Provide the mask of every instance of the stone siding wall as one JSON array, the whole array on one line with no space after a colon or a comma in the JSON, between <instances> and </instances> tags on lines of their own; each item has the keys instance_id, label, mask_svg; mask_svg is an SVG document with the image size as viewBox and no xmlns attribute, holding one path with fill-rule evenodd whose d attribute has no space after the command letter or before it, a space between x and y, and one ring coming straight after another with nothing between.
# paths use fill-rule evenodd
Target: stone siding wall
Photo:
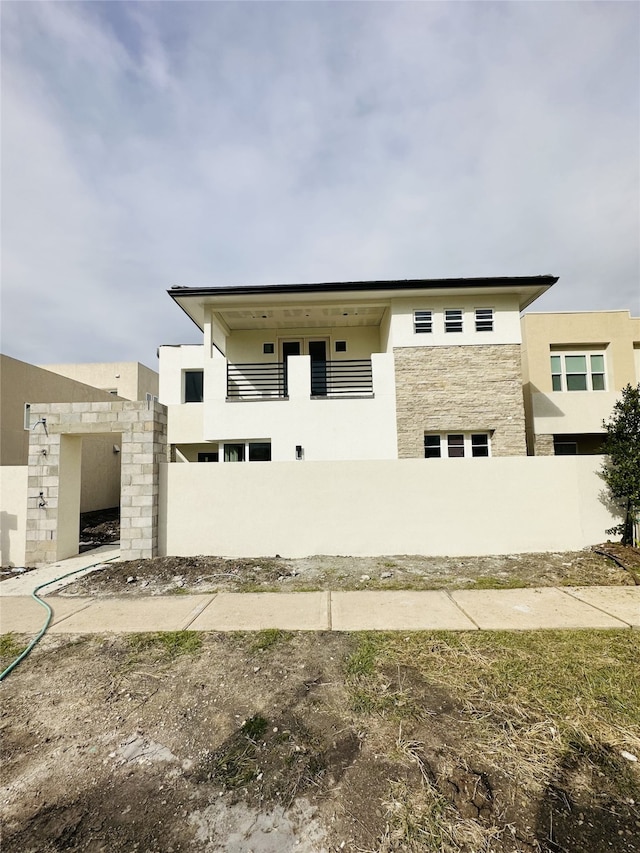
<instances>
[{"instance_id":1,"label":"stone siding wall","mask_svg":"<svg viewBox=\"0 0 640 853\"><path fill-rule=\"evenodd\" d=\"M156 556L158 537L158 464L167 460L167 421L166 408L160 404L136 401L115 401L111 402L34 404L30 410L37 420L46 419L46 427L40 423L31 430L29 452L26 563L30 565L55 561L69 555L59 553L58 526L63 513L59 503L61 470L60 466L62 437L114 433L114 444L121 444L121 555L123 559L136 559Z\"/></svg>"},{"instance_id":2,"label":"stone siding wall","mask_svg":"<svg viewBox=\"0 0 640 853\"><path fill-rule=\"evenodd\" d=\"M496 456L526 456L525 420L523 399L520 344L497 345L394 348L395 364L398 440L398 458L419 458L424 456L424 432L442 433L470 431L491 432L491 455Z\"/></svg>"}]
</instances>

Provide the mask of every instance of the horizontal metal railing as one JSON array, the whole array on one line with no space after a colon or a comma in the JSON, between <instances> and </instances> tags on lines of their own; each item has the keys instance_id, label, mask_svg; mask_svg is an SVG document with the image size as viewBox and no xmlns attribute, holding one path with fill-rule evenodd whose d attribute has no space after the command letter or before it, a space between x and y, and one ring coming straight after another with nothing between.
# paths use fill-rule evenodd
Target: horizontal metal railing
<instances>
[{"instance_id":1,"label":"horizontal metal railing","mask_svg":"<svg viewBox=\"0 0 640 853\"><path fill-rule=\"evenodd\" d=\"M311 368L312 396L324 396L333 397L369 395L373 393L373 387L372 364L370 359L360 359L320 362L313 362Z\"/></svg>"},{"instance_id":2,"label":"horizontal metal railing","mask_svg":"<svg viewBox=\"0 0 640 853\"><path fill-rule=\"evenodd\" d=\"M372 364L370 358L357 360L325 361L311 361L311 396L337 398L341 397L371 395L373 390ZM283 398L288 395L287 366L283 361L270 363L255 363L227 364L227 399L249 400Z\"/></svg>"},{"instance_id":3,"label":"horizontal metal railing","mask_svg":"<svg viewBox=\"0 0 640 853\"><path fill-rule=\"evenodd\" d=\"M284 364L279 362L261 363L227 364L227 399L261 399L278 398L286 396L286 388Z\"/></svg>"}]
</instances>

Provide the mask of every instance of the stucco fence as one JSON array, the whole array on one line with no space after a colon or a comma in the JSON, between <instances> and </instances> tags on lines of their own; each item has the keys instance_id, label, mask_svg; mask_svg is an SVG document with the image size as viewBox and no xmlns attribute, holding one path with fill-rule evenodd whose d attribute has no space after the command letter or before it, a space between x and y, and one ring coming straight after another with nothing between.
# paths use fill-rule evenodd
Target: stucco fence
<instances>
[{"instance_id":1,"label":"stucco fence","mask_svg":"<svg viewBox=\"0 0 640 853\"><path fill-rule=\"evenodd\" d=\"M600 456L568 457L516 457L487 459L218 464L162 464L159 468L159 554L176 555L269 556L297 557L315 554L353 555L417 554L454 556L574 550L605 541L605 530L617 522L607 505L605 484L598 475L603 463Z\"/></svg>"}]
</instances>

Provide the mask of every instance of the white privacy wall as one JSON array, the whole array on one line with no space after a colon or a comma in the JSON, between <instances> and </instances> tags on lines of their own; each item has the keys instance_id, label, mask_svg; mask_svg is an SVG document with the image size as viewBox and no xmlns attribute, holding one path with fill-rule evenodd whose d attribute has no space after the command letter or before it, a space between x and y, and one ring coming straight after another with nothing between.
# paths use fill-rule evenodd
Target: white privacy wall
<instances>
[{"instance_id":1,"label":"white privacy wall","mask_svg":"<svg viewBox=\"0 0 640 853\"><path fill-rule=\"evenodd\" d=\"M0 566L25 566L26 521L27 501L28 466L0 466Z\"/></svg>"},{"instance_id":2,"label":"white privacy wall","mask_svg":"<svg viewBox=\"0 0 640 853\"><path fill-rule=\"evenodd\" d=\"M358 555L412 554L439 555L474 555L579 549L606 540L605 529L616 523L600 499L603 484L597 473L603 457L510 457L488 459L394 460L334 462L293 462L214 465L160 465L160 555L268 556L301 557L315 554Z\"/></svg>"}]
</instances>

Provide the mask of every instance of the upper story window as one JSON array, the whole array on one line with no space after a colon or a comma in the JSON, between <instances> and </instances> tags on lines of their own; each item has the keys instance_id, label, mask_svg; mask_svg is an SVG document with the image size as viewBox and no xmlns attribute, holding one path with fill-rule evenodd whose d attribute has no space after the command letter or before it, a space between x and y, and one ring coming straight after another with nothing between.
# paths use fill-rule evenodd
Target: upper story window
<instances>
[{"instance_id":1,"label":"upper story window","mask_svg":"<svg viewBox=\"0 0 640 853\"><path fill-rule=\"evenodd\" d=\"M605 362L603 353L564 353L551 355L551 371L553 391L591 391L606 390L605 373Z\"/></svg>"},{"instance_id":2,"label":"upper story window","mask_svg":"<svg viewBox=\"0 0 640 853\"><path fill-rule=\"evenodd\" d=\"M184 370L184 403L198 403L203 402L203 378L204 374L203 370Z\"/></svg>"},{"instance_id":3,"label":"upper story window","mask_svg":"<svg viewBox=\"0 0 640 853\"><path fill-rule=\"evenodd\" d=\"M420 310L418 311L414 311L414 333L432 333L433 329L433 324L432 311L428 310Z\"/></svg>"},{"instance_id":4,"label":"upper story window","mask_svg":"<svg viewBox=\"0 0 640 853\"><path fill-rule=\"evenodd\" d=\"M425 458L441 458L488 457L490 453L490 438L489 433L452 433L450 434L425 434L424 441Z\"/></svg>"},{"instance_id":5,"label":"upper story window","mask_svg":"<svg viewBox=\"0 0 640 853\"><path fill-rule=\"evenodd\" d=\"M476 332L493 332L494 324L493 308L477 308L475 311L475 328Z\"/></svg>"},{"instance_id":6,"label":"upper story window","mask_svg":"<svg viewBox=\"0 0 640 853\"><path fill-rule=\"evenodd\" d=\"M463 332L463 313L462 309L445 309L445 333L458 332Z\"/></svg>"}]
</instances>

